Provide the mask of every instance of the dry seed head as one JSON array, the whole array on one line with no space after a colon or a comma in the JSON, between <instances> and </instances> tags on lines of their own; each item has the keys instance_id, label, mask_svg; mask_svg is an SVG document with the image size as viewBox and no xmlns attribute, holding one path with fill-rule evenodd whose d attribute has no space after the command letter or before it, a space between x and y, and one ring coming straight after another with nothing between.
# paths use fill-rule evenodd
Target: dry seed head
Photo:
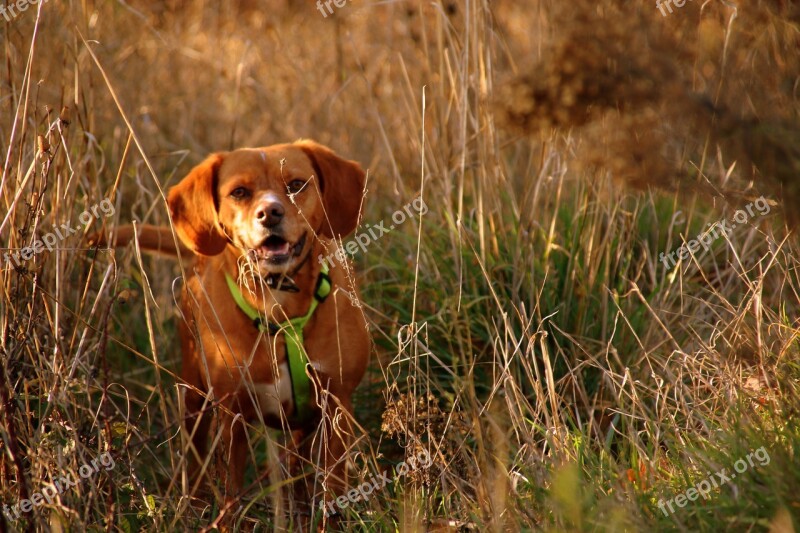
<instances>
[{"instance_id":1,"label":"dry seed head","mask_svg":"<svg viewBox=\"0 0 800 533\"><path fill-rule=\"evenodd\" d=\"M69 106L63 106L61 110L60 116L60 120L61 124L65 125L69 125L71 120L71 114Z\"/></svg>"},{"instance_id":2,"label":"dry seed head","mask_svg":"<svg viewBox=\"0 0 800 533\"><path fill-rule=\"evenodd\" d=\"M459 463L460 459L456 457L456 450L460 441L469 433L461 412L455 411L449 414L442 411L439 407L434 396L430 394L416 397L411 393L405 393L388 400L386 409L382 416L381 430L391 436L406 444L406 455L417 456L425 452L429 453L433 462L428 468L417 470L409 473L409 479L429 483L433 472L441 471L446 468L442 461L447 461L452 468L452 461ZM429 438L448 434L449 439L439 440Z\"/></svg>"},{"instance_id":3,"label":"dry seed head","mask_svg":"<svg viewBox=\"0 0 800 533\"><path fill-rule=\"evenodd\" d=\"M40 155L47 153L49 153L50 145L45 135L37 135L38 153Z\"/></svg>"}]
</instances>

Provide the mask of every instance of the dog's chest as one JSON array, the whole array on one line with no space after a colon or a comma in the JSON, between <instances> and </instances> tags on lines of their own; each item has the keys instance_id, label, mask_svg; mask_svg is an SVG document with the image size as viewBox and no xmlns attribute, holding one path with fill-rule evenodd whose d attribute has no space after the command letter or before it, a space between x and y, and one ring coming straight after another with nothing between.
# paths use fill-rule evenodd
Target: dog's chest
<instances>
[{"instance_id":1,"label":"dog's chest","mask_svg":"<svg viewBox=\"0 0 800 533\"><path fill-rule=\"evenodd\" d=\"M310 386L307 381L305 385L293 384L288 360L286 355L284 342L275 342L262 338L258 348L250 359L242 361L242 370L247 369L246 374L249 377L244 379L248 397L247 404L260 411L261 416L256 412L249 410L249 418L262 419L270 425L280 425L281 420L291 419L296 410L294 391L294 386ZM325 366L314 360L315 349L309 350L308 371L315 375ZM309 347L308 341L304 347Z\"/></svg>"},{"instance_id":2,"label":"dog's chest","mask_svg":"<svg viewBox=\"0 0 800 533\"><path fill-rule=\"evenodd\" d=\"M271 383L261 382L256 382L251 385L251 392L253 393L255 402L265 418L273 418L280 419L294 409L291 378L288 363L284 360L277 368L278 372Z\"/></svg>"}]
</instances>

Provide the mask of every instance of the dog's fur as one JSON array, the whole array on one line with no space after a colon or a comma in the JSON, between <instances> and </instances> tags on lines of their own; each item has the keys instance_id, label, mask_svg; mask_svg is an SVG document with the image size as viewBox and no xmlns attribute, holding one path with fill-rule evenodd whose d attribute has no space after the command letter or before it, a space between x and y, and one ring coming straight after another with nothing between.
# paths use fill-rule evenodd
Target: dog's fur
<instances>
[{"instance_id":1,"label":"dog's fur","mask_svg":"<svg viewBox=\"0 0 800 533\"><path fill-rule=\"evenodd\" d=\"M316 257L325 254L332 238L346 235L357 227L366 175L357 163L339 157L329 149L309 140L287 144L212 154L169 191L168 204L180 245L168 227L142 226L137 237L142 249L174 255L194 255L194 263L187 269L181 304L180 337L183 355L182 378L188 386L185 397L186 429L192 436L195 471L205 462L210 434L222 431L223 452L217 464L228 498L236 497L242 488L248 450L244 422L263 421L274 427L295 430L295 442L302 442L301 434L323 427L325 438L314 441L325 449L313 453L310 441L300 445L301 462L328 473L323 487L333 490L324 499L329 499L345 487L345 457L352 432L352 394L365 372L370 352L370 340L362 311L358 307L356 290L343 268L331 268L332 293L318 308L305 329L305 346L312 369L312 406L316 417L310 423L297 427L288 421L295 410L283 336L261 333L235 303L225 282L225 273L236 279L249 304L275 324L305 314L311 305L321 267ZM133 227L119 228L112 244L122 246L134 238ZM297 292L273 289L263 281L267 277L297 286ZM210 401L219 402L215 425L209 413Z\"/></svg>"}]
</instances>

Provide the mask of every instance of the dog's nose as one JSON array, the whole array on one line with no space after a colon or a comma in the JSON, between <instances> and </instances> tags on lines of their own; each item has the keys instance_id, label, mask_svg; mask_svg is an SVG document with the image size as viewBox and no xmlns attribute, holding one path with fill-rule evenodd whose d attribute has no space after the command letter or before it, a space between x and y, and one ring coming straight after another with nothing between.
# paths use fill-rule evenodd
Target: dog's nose
<instances>
[{"instance_id":1,"label":"dog's nose","mask_svg":"<svg viewBox=\"0 0 800 533\"><path fill-rule=\"evenodd\" d=\"M280 202L271 202L262 205L256 213L257 220L264 226L270 228L279 224L282 220L285 214L285 208Z\"/></svg>"}]
</instances>

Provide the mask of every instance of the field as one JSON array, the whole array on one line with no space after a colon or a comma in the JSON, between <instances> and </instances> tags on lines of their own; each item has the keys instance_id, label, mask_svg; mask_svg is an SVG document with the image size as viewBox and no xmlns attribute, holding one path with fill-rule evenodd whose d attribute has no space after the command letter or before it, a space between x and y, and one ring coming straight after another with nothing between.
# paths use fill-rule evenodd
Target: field
<instances>
[{"instance_id":1,"label":"field","mask_svg":"<svg viewBox=\"0 0 800 533\"><path fill-rule=\"evenodd\" d=\"M20 0L0 13L3 59L0 69L0 476L0 531L278 531L298 529L298 505L288 491L286 434L251 426L247 440L253 461L239 508L226 506L218 490L193 501L185 460L186 439L181 426L177 300L184 268L172 260L142 254L135 246L108 251L91 245L89 235L129 223L169 224L165 193L210 152L311 138L370 170L359 235L384 222L395 227L352 256L374 345L368 372L354 399L358 431L350 455L350 480L356 486L383 474L389 481L360 501L344 505L335 524L315 513L315 526L352 531L797 531L800 524L800 250L796 233L800 201L800 4L795 0L624 1L604 0L338 0L319 4L289 0Z\"/></svg>"}]
</instances>

